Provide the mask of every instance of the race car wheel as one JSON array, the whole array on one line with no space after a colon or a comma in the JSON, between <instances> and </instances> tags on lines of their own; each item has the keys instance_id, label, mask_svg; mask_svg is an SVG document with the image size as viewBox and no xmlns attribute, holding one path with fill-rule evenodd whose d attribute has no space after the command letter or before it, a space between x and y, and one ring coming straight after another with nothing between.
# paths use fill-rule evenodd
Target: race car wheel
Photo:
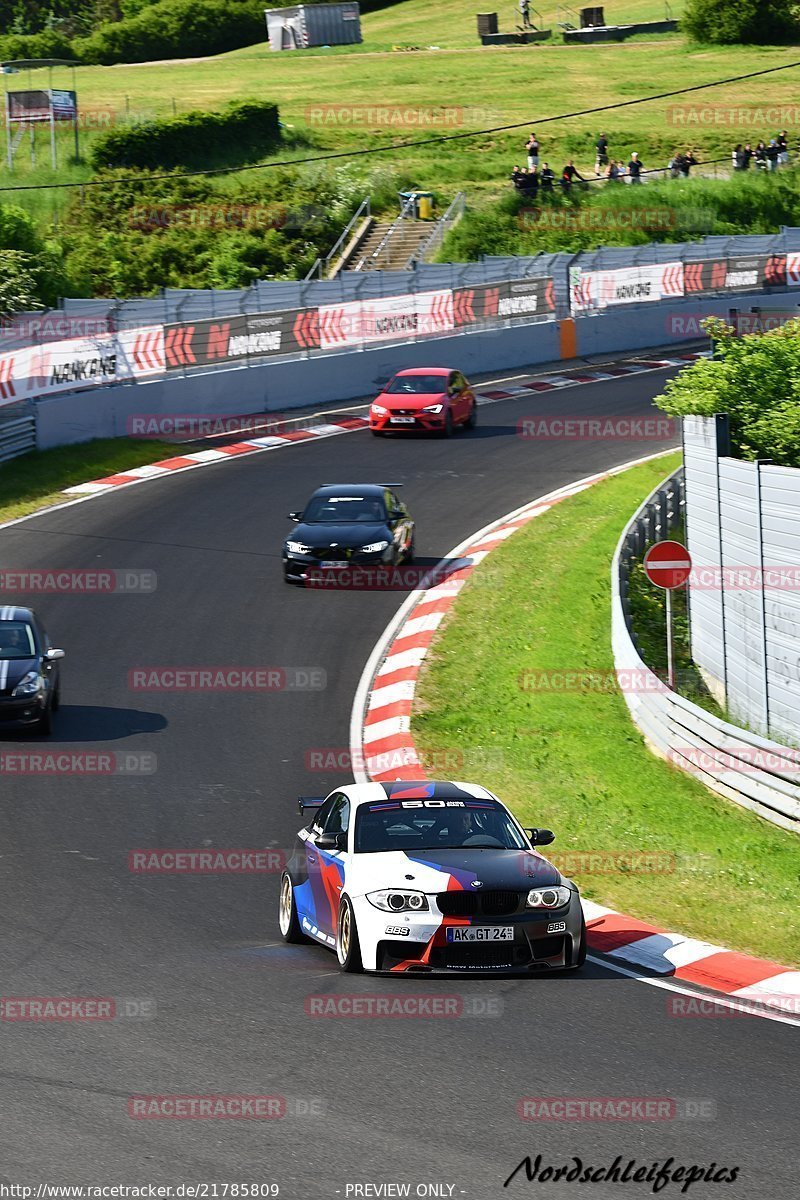
<instances>
[{"instance_id":1,"label":"race car wheel","mask_svg":"<svg viewBox=\"0 0 800 1200\"><path fill-rule=\"evenodd\" d=\"M281 881L279 908L279 928L284 941L295 944L308 941L308 939L302 932L297 912L292 881L288 874L283 874Z\"/></svg>"},{"instance_id":2,"label":"race car wheel","mask_svg":"<svg viewBox=\"0 0 800 1200\"><path fill-rule=\"evenodd\" d=\"M404 557L404 563L410 564L414 562L415 552L414 538L412 537L406 549Z\"/></svg>"},{"instance_id":3,"label":"race car wheel","mask_svg":"<svg viewBox=\"0 0 800 1200\"><path fill-rule=\"evenodd\" d=\"M353 973L360 973L363 969L355 915L349 898L343 897L341 901L337 926L336 952L340 967L344 972Z\"/></svg>"},{"instance_id":4,"label":"race car wheel","mask_svg":"<svg viewBox=\"0 0 800 1200\"><path fill-rule=\"evenodd\" d=\"M444 425L441 431L440 436L447 438L451 437L454 429L451 411L448 409L446 413Z\"/></svg>"},{"instance_id":5,"label":"race car wheel","mask_svg":"<svg viewBox=\"0 0 800 1200\"><path fill-rule=\"evenodd\" d=\"M37 732L44 736L49 736L52 732L53 728L52 709L52 705L48 705L45 709L36 727Z\"/></svg>"},{"instance_id":6,"label":"race car wheel","mask_svg":"<svg viewBox=\"0 0 800 1200\"><path fill-rule=\"evenodd\" d=\"M477 405L474 400L470 413L470 414L465 423L465 428L470 430L475 428L477 424Z\"/></svg>"},{"instance_id":7,"label":"race car wheel","mask_svg":"<svg viewBox=\"0 0 800 1200\"><path fill-rule=\"evenodd\" d=\"M52 711L55 712L59 710L61 701L60 698L60 683L55 691L53 696L52 707Z\"/></svg>"}]
</instances>

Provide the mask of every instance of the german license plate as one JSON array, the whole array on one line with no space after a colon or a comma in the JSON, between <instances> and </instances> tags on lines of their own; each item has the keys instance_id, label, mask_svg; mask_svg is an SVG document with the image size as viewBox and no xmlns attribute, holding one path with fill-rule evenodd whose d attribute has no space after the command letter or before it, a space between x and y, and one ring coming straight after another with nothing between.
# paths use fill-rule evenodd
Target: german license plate
<instances>
[{"instance_id":1,"label":"german license plate","mask_svg":"<svg viewBox=\"0 0 800 1200\"><path fill-rule=\"evenodd\" d=\"M390 424L395 424L412 425L416 422L414 417L400 416L390 418Z\"/></svg>"},{"instance_id":2,"label":"german license plate","mask_svg":"<svg viewBox=\"0 0 800 1200\"><path fill-rule=\"evenodd\" d=\"M329 570L333 569L336 570L340 570L344 569L348 566L348 562L338 561L324 561L320 564L322 569Z\"/></svg>"},{"instance_id":3,"label":"german license plate","mask_svg":"<svg viewBox=\"0 0 800 1200\"><path fill-rule=\"evenodd\" d=\"M476 926L474 927L449 927L446 931L446 942L451 943L478 942L514 942L514 927L506 927Z\"/></svg>"}]
</instances>

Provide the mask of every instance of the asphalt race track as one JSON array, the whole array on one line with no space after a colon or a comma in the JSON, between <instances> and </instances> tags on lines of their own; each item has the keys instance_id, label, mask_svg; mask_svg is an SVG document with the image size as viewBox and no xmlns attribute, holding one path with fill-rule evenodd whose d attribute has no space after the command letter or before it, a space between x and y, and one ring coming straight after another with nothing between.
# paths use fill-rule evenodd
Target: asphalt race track
<instances>
[{"instance_id":1,"label":"asphalt race track","mask_svg":"<svg viewBox=\"0 0 800 1200\"><path fill-rule=\"evenodd\" d=\"M297 793L324 794L349 774L309 772L306 752L325 747L347 749L351 702L364 662L402 598L401 594L301 591L282 584L279 554L287 517L321 481L400 481L417 524L417 556L433 561L482 526L528 500L593 472L664 448L651 442L525 441L514 435L518 419L537 413L644 415L670 372L659 372L483 407L477 432L442 440L378 440L363 432L221 464L44 514L0 532L0 564L7 569L153 569L159 584L152 594L31 597L57 645L65 647L62 708L49 742L7 734L0 749L155 753L158 767L151 775L55 778L3 775L0 785L0 956L3 996L91 996L150 1002L111 1022L2 1022L0 1183L278 1183L281 1197L304 1199L403 1193L353 1190L355 1185L410 1184L410 1193L490 1200L501 1195L594 1198L650 1196L651 1184L527 1182L522 1170L505 1190L502 1184L527 1153L557 1167L575 1156L598 1168L615 1159L740 1168L736 1183L694 1183L687 1195L738 1200L796 1195L797 1096L790 1064L796 1031L758 1018L677 1020L666 1013L669 993L588 963L581 976L532 980L397 980L339 975L335 957L316 947L284 947L276 929L278 875L160 876L130 873L127 855L138 847L289 847L298 828ZM129 689L129 670L176 666L314 667L327 673L325 690L263 694L157 693ZM421 1019L319 1019L306 1014L307 997L341 994L466 997L495 1014ZM130 1096L176 1094L285 1096L287 1114L280 1120L136 1120L127 1115ZM659 1121L521 1121L516 1112L521 1097L674 1097L679 1116ZM682 1194L677 1182L658 1192L665 1200Z\"/></svg>"}]
</instances>

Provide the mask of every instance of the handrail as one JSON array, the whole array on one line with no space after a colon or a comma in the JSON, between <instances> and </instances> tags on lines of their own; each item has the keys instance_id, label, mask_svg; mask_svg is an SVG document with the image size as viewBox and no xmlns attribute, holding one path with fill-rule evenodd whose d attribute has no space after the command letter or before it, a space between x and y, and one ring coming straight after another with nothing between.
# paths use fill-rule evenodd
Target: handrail
<instances>
[{"instance_id":1,"label":"handrail","mask_svg":"<svg viewBox=\"0 0 800 1200\"><path fill-rule=\"evenodd\" d=\"M437 221L428 237L407 260L406 269L412 269L416 263L426 261L426 256L436 247L442 243L447 231L463 216L466 206L466 196L464 192L458 192L444 214Z\"/></svg>"},{"instance_id":2,"label":"handrail","mask_svg":"<svg viewBox=\"0 0 800 1200\"><path fill-rule=\"evenodd\" d=\"M414 193L410 193L403 201L400 213L391 224L375 250L369 257L370 261L376 260L399 227L401 221L412 215L413 208L416 202L416 197ZM363 264L365 260L361 259L353 269L357 271L363 269Z\"/></svg>"},{"instance_id":3,"label":"handrail","mask_svg":"<svg viewBox=\"0 0 800 1200\"><path fill-rule=\"evenodd\" d=\"M324 258L318 257L306 277L306 281L316 277L322 279L327 277L330 264L337 254L339 250L362 217L371 215L371 196L367 195L362 201L355 213L330 252Z\"/></svg>"}]
</instances>

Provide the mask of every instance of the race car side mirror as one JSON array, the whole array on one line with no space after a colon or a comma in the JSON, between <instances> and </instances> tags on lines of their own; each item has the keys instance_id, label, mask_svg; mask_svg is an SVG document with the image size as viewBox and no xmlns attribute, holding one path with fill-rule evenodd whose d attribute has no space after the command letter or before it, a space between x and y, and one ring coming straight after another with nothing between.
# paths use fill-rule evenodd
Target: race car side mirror
<instances>
[{"instance_id":1,"label":"race car side mirror","mask_svg":"<svg viewBox=\"0 0 800 1200\"><path fill-rule=\"evenodd\" d=\"M540 828L526 828L525 831L533 845L546 845L550 844L555 840L555 836L554 832L548 829Z\"/></svg>"},{"instance_id":2,"label":"race car side mirror","mask_svg":"<svg viewBox=\"0 0 800 1200\"><path fill-rule=\"evenodd\" d=\"M405 515L402 509L393 509L390 513L390 518L393 520L397 520L402 519Z\"/></svg>"},{"instance_id":3,"label":"race car side mirror","mask_svg":"<svg viewBox=\"0 0 800 1200\"><path fill-rule=\"evenodd\" d=\"M65 652L63 649L53 648L49 648L45 653L44 657L49 661L53 661L60 660L65 658Z\"/></svg>"},{"instance_id":4,"label":"race car side mirror","mask_svg":"<svg viewBox=\"0 0 800 1200\"><path fill-rule=\"evenodd\" d=\"M302 515L300 512L291 512L288 514L288 518L296 522L300 520Z\"/></svg>"},{"instance_id":5,"label":"race car side mirror","mask_svg":"<svg viewBox=\"0 0 800 1200\"><path fill-rule=\"evenodd\" d=\"M342 832L337 833L324 833L319 835L316 840L317 849L333 851L346 849L347 839L347 834Z\"/></svg>"}]
</instances>

